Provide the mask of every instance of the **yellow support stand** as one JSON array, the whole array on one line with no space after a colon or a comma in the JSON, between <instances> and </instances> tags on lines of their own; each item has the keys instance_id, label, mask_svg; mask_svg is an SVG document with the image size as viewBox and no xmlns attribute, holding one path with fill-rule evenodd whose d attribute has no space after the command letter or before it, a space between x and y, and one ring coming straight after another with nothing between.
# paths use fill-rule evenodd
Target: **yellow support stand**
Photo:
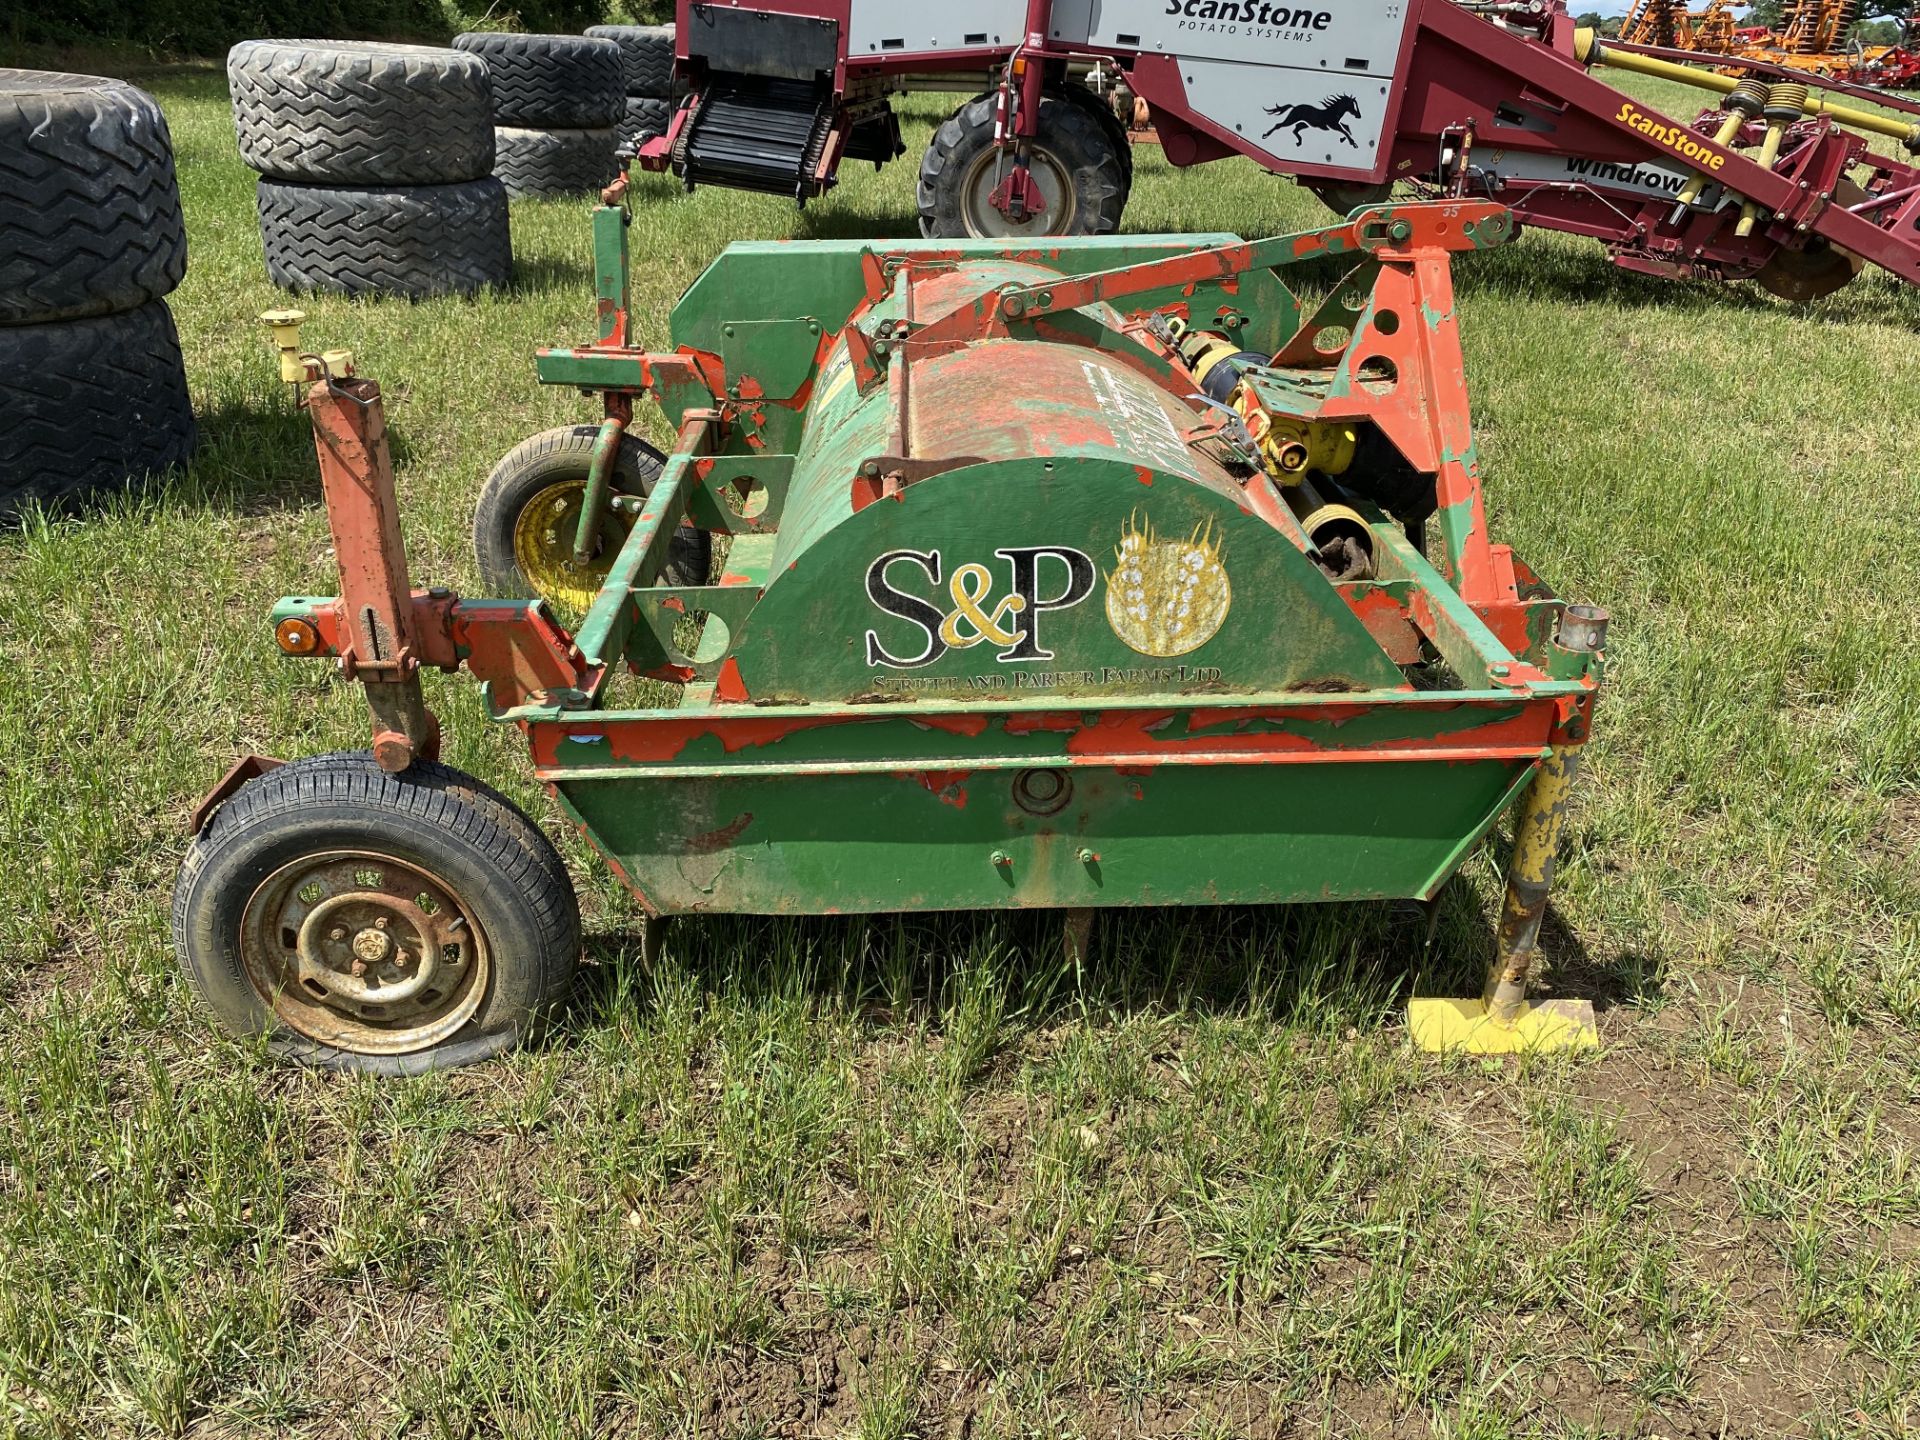
<instances>
[{"instance_id":1,"label":"yellow support stand","mask_svg":"<svg viewBox=\"0 0 1920 1440\"><path fill-rule=\"evenodd\" d=\"M1581 1000L1550 1000L1523 1007L1514 1019L1505 1023L1490 1016L1486 1000L1416 999L1409 1003L1408 1017L1414 1048L1435 1053L1454 1051L1485 1055L1597 1048L1599 1042L1592 1002Z\"/></svg>"},{"instance_id":2,"label":"yellow support stand","mask_svg":"<svg viewBox=\"0 0 1920 1440\"><path fill-rule=\"evenodd\" d=\"M1556 861L1556 853L1578 767L1579 746L1555 745L1542 763L1521 804L1497 942L1497 953L1485 996L1478 999L1415 999L1409 1003L1409 1028L1414 1045L1423 1051L1489 1054L1597 1048L1599 1035L1590 1001L1560 1000L1530 1004L1525 996Z\"/></svg>"}]
</instances>

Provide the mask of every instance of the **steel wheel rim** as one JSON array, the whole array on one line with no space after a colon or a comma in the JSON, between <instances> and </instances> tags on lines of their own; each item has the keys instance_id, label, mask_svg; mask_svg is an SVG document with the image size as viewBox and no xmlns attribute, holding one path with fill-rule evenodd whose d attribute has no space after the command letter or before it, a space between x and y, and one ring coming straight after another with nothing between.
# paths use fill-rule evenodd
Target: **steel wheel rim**
<instances>
[{"instance_id":1,"label":"steel wheel rim","mask_svg":"<svg viewBox=\"0 0 1920 1440\"><path fill-rule=\"evenodd\" d=\"M1043 145L1035 144L1029 149L1029 170L1042 193L1046 207L1020 226L991 205L991 196L1012 164L1010 153L991 146L976 157L963 182L964 219L969 236L977 238L1016 237L1067 233L1077 214L1077 197L1065 167Z\"/></svg>"},{"instance_id":2,"label":"steel wheel rim","mask_svg":"<svg viewBox=\"0 0 1920 1440\"><path fill-rule=\"evenodd\" d=\"M488 990L491 952L484 932L448 883L422 866L374 851L340 850L300 857L271 874L249 898L241 919L240 950L247 978L280 1021L303 1038L362 1055L399 1055L426 1049L453 1036L472 1019Z\"/></svg>"},{"instance_id":3,"label":"steel wheel rim","mask_svg":"<svg viewBox=\"0 0 1920 1440\"><path fill-rule=\"evenodd\" d=\"M601 519L600 542L595 555L585 566L574 563L573 547L586 491L585 479L563 481L546 487L533 496L514 519L513 548L517 568L535 594L572 618L588 613L626 535L626 521L611 509Z\"/></svg>"}]
</instances>

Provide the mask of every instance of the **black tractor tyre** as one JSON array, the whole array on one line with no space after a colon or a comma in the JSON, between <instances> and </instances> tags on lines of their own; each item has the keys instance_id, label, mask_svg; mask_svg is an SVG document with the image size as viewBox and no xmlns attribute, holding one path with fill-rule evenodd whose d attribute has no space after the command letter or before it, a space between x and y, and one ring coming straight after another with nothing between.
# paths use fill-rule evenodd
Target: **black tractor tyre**
<instances>
[{"instance_id":1,"label":"black tractor tyre","mask_svg":"<svg viewBox=\"0 0 1920 1440\"><path fill-rule=\"evenodd\" d=\"M456 184L382 189L292 185L263 179L258 186L258 216L269 278L283 289L423 297L446 293L466 294L510 279L512 259L506 192L499 180L490 177Z\"/></svg>"},{"instance_id":2,"label":"black tractor tyre","mask_svg":"<svg viewBox=\"0 0 1920 1440\"><path fill-rule=\"evenodd\" d=\"M541 198L572 196L596 192L615 180L618 170L616 154L622 134L615 128L579 129L537 129L501 127L496 130L496 176L510 196Z\"/></svg>"},{"instance_id":3,"label":"black tractor tyre","mask_svg":"<svg viewBox=\"0 0 1920 1440\"><path fill-rule=\"evenodd\" d=\"M1133 146L1126 127L1107 100L1082 84L1069 84L1052 93L1068 99L1086 109L1098 118L1114 143L1123 164L1125 189L1129 198L1134 176L1134 161Z\"/></svg>"},{"instance_id":4,"label":"black tractor tyre","mask_svg":"<svg viewBox=\"0 0 1920 1440\"><path fill-rule=\"evenodd\" d=\"M469 32L455 36L453 46L484 59L493 81L493 118L496 126L535 128L603 128L615 125L621 116L626 87L621 48L615 42L576 35L563 35Z\"/></svg>"},{"instance_id":5,"label":"black tractor tyre","mask_svg":"<svg viewBox=\"0 0 1920 1440\"><path fill-rule=\"evenodd\" d=\"M621 49L626 94L631 97L671 98L675 92L675 25L610 25L589 26L585 32L588 37L612 41Z\"/></svg>"},{"instance_id":6,"label":"black tractor tyre","mask_svg":"<svg viewBox=\"0 0 1920 1440\"><path fill-rule=\"evenodd\" d=\"M1023 227L996 224L986 199L993 179L995 98L985 94L962 105L936 131L922 160L917 195L921 232L926 238L966 238L1056 234L1081 235L1112 233L1118 227L1127 197L1124 145L1116 145L1108 128L1086 107L1051 90L1042 99L1038 134L1030 150L1031 167L1045 190L1055 176L1064 181L1065 194L1051 198L1049 210Z\"/></svg>"},{"instance_id":7,"label":"black tractor tyre","mask_svg":"<svg viewBox=\"0 0 1920 1440\"><path fill-rule=\"evenodd\" d=\"M570 626L586 612L629 527L625 519L602 519L600 552L586 568L573 566L570 553L600 426L573 425L538 433L509 451L492 470L479 495L474 522L474 544L479 571L489 598L545 598ZM672 538L661 578L667 584L693 586L707 583L711 565L711 535L683 522ZM644 498L664 471L665 456L639 438L625 434L615 464L611 487L618 494Z\"/></svg>"},{"instance_id":8,"label":"black tractor tyre","mask_svg":"<svg viewBox=\"0 0 1920 1440\"><path fill-rule=\"evenodd\" d=\"M301 183L384 187L462 182L487 177L493 166L492 82L484 59L449 49L378 42L251 40L233 46L226 61L240 156L251 169L272 179Z\"/></svg>"},{"instance_id":9,"label":"black tractor tyre","mask_svg":"<svg viewBox=\"0 0 1920 1440\"><path fill-rule=\"evenodd\" d=\"M225 800L190 846L172 892L172 929L179 967L223 1030L242 1037L263 1035L278 1056L323 1068L387 1075L417 1074L487 1059L534 1035L568 994L582 945L577 899L562 859L540 829L500 793L456 769L420 760L398 775L385 773L365 751L312 756L272 770ZM408 1006L359 1003L383 997L382 981L405 986L409 964L426 987ZM370 993L341 997L334 986L368 984ZM356 949L363 936L377 947L372 954ZM367 969L347 968L356 955Z\"/></svg>"},{"instance_id":10,"label":"black tractor tyre","mask_svg":"<svg viewBox=\"0 0 1920 1440\"><path fill-rule=\"evenodd\" d=\"M624 149L636 148L646 140L665 133L669 127L674 107L669 100L640 96L629 96L626 102L626 111L618 132L618 147Z\"/></svg>"},{"instance_id":11,"label":"black tractor tyre","mask_svg":"<svg viewBox=\"0 0 1920 1440\"><path fill-rule=\"evenodd\" d=\"M185 464L193 454L197 435L177 333L165 302L153 301L127 312L47 324L0 327L0 521L10 518L31 500L64 509L88 494Z\"/></svg>"},{"instance_id":12,"label":"black tractor tyre","mask_svg":"<svg viewBox=\"0 0 1920 1440\"><path fill-rule=\"evenodd\" d=\"M146 93L120 81L76 74L0 69L0 325L36 324L129 310L171 293L186 272L186 241L169 129L156 103Z\"/></svg>"}]
</instances>

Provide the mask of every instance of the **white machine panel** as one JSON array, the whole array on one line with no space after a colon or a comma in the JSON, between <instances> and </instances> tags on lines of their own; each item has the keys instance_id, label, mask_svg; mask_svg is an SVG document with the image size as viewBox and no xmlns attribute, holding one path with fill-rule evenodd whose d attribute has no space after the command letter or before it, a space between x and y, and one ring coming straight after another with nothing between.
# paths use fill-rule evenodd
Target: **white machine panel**
<instances>
[{"instance_id":1,"label":"white machine panel","mask_svg":"<svg viewBox=\"0 0 1920 1440\"><path fill-rule=\"evenodd\" d=\"M902 54L933 53L987 47L1013 47L1023 42L1025 34L1026 0L851 0L848 36L849 58L897 53Z\"/></svg>"},{"instance_id":2,"label":"white machine panel","mask_svg":"<svg viewBox=\"0 0 1920 1440\"><path fill-rule=\"evenodd\" d=\"M1184 58L1180 62L1191 109L1220 127L1244 137L1250 148L1284 161L1371 171L1376 165L1392 87L1388 79Z\"/></svg>"},{"instance_id":3,"label":"white machine panel","mask_svg":"<svg viewBox=\"0 0 1920 1440\"><path fill-rule=\"evenodd\" d=\"M1273 0L1055 0L1054 37L1069 43L1177 57L1191 110L1278 160L1372 172L1379 154L1396 65L1410 14L1409 0L1317 0L1291 4Z\"/></svg>"},{"instance_id":4,"label":"white machine panel","mask_svg":"<svg viewBox=\"0 0 1920 1440\"><path fill-rule=\"evenodd\" d=\"M1523 180L1673 200L1684 189L1691 173L1684 167L1641 162L1618 162L1555 154L1503 151L1484 146L1473 150L1470 162L1472 170L1504 179ZM1716 209L1725 194L1719 185L1708 185L1697 202L1697 208ZM1488 198L1500 199L1498 189Z\"/></svg>"},{"instance_id":5,"label":"white machine panel","mask_svg":"<svg viewBox=\"0 0 1920 1440\"><path fill-rule=\"evenodd\" d=\"M1391 73L1410 10L1406 0L1310 0L1285 4L1279 0L1056 0L1053 10L1054 37L1109 48L1315 69L1334 73L1353 71L1383 76Z\"/></svg>"}]
</instances>

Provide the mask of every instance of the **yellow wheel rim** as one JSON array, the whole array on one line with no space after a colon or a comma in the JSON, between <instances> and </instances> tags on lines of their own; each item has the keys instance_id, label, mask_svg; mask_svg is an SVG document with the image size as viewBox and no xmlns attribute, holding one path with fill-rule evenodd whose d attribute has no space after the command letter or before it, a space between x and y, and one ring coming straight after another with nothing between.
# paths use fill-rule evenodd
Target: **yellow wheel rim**
<instances>
[{"instance_id":1,"label":"yellow wheel rim","mask_svg":"<svg viewBox=\"0 0 1920 1440\"><path fill-rule=\"evenodd\" d=\"M576 564L572 554L586 488L584 480L561 481L538 492L522 509L514 524L513 547L517 569L535 595L548 602L564 620L572 621L587 614L627 534L625 518L610 510L602 519L598 552L584 565Z\"/></svg>"}]
</instances>

